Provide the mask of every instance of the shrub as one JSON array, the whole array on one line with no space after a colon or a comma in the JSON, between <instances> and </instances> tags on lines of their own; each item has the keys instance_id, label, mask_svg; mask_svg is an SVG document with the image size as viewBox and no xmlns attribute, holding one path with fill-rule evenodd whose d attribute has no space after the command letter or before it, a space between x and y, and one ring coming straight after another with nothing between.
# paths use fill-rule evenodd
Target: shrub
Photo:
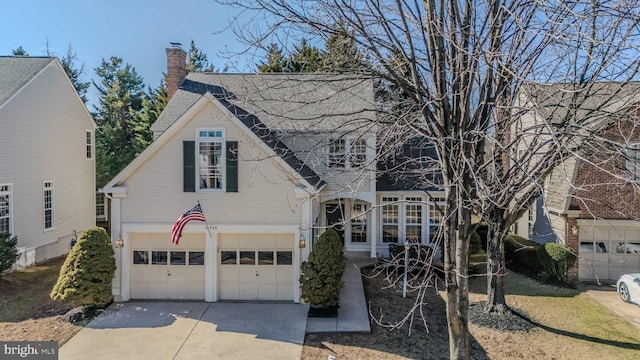
<instances>
[{"instance_id":1,"label":"shrub","mask_svg":"<svg viewBox=\"0 0 640 360\"><path fill-rule=\"evenodd\" d=\"M506 236L504 244L505 258L506 263L515 262L525 266L537 272L539 269L538 259L536 251L541 245L533 241L526 239L514 234Z\"/></svg>"},{"instance_id":2,"label":"shrub","mask_svg":"<svg viewBox=\"0 0 640 360\"><path fill-rule=\"evenodd\" d=\"M473 232L470 238L469 250L469 254L472 255L481 252L482 248L481 236L476 232Z\"/></svg>"},{"instance_id":3,"label":"shrub","mask_svg":"<svg viewBox=\"0 0 640 360\"><path fill-rule=\"evenodd\" d=\"M554 280L558 282L568 282L568 271L575 263L577 257L572 250L558 243L548 243L543 246L540 246L537 251L538 256L538 260L542 269Z\"/></svg>"},{"instance_id":4,"label":"shrub","mask_svg":"<svg viewBox=\"0 0 640 360\"><path fill-rule=\"evenodd\" d=\"M335 230L329 229L323 233L315 243L307 261L302 263L300 281L302 288L302 298L307 302L314 305L333 306L337 306L340 289L343 285L342 281L342 277L345 267L345 263L343 255L343 246L338 234Z\"/></svg>"},{"instance_id":5,"label":"shrub","mask_svg":"<svg viewBox=\"0 0 640 360\"><path fill-rule=\"evenodd\" d=\"M52 299L67 302L72 302L76 305L91 306L103 306L111 302L112 292L112 282L115 272L115 260L109 237L103 228L96 227L86 231L71 250L61 268L58 279L50 295Z\"/></svg>"},{"instance_id":6,"label":"shrub","mask_svg":"<svg viewBox=\"0 0 640 360\"><path fill-rule=\"evenodd\" d=\"M12 268L15 263L19 257L17 246L17 237L11 237L11 234L6 233L2 233L0 236L0 276L6 271Z\"/></svg>"},{"instance_id":7,"label":"shrub","mask_svg":"<svg viewBox=\"0 0 640 360\"><path fill-rule=\"evenodd\" d=\"M482 249L486 251L487 247L488 226L488 224L482 223L480 224L479 224L476 230L476 232L480 237Z\"/></svg>"}]
</instances>

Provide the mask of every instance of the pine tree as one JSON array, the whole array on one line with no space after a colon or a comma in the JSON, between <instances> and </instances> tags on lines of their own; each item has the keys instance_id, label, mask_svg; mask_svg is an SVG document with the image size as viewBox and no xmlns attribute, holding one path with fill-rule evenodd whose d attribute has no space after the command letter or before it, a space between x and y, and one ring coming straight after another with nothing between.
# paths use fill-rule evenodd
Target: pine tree
<instances>
[{"instance_id":1,"label":"pine tree","mask_svg":"<svg viewBox=\"0 0 640 360\"><path fill-rule=\"evenodd\" d=\"M20 46L17 48L12 50L12 55L15 56L29 56L29 55L26 51L22 46Z\"/></svg>"},{"instance_id":2,"label":"pine tree","mask_svg":"<svg viewBox=\"0 0 640 360\"><path fill-rule=\"evenodd\" d=\"M214 72L214 68L212 64L208 60L208 56L200 49L196 45L193 39L191 39L190 47L187 56L187 72Z\"/></svg>"},{"instance_id":3,"label":"pine tree","mask_svg":"<svg viewBox=\"0 0 640 360\"><path fill-rule=\"evenodd\" d=\"M295 46L289 58L286 71L294 73L311 73L320 71L322 67L324 52L320 49L309 44L306 39L302 39L300 43Z\"/></svg>"},{"instance_id":4,"label":"pine tree","mask_svg":"<svg viewBox=\"0 0 640 360\"><path fill-rule=\"evenodd\" d=\"M11 269L19 257L17 246L17 237L12 237L11 234L4 233L0 233L0 276L7 270Z\"/></svg>"},{"instance_id":5,"label":"pine tree","mask_svg":"<svg viewBox=\"0 0 640 360\"><path fill-rule=\"evenodd\" d=\"M156 121L160 114L166 106L168 101L166 84L164 79L159 86L155 89L148 88L148 94L143 101L141 114L135 128L136 132L135 144L136 152L136 156L142 152L153 140L153 135L151 130L151 126Z\"/></svg>"},{"instance_id":6,"label":"pine tree","mask_svg":"<svg viewBox=\"0 0 640 360\"><path fill-rule=\"evenodd\" d=\"M67 302L73 302L77 305L90 306L94 305L101 306L108 304L112 297L112 280L114 276L116 267L113 249L108 235L103 228L97 227L85 232L71 250L60 270L59 277L50 295L52 299Z\"/></svg>"},{"instance_id":7,"label":"pine tree","mask_svg":"<svg viewBox=\"0 0 640 360\"><path fill-rule=\"evenodd\" d=\"M256 65L259 72L266 73L278 73L287 71L287 60L284 55L281 48L275 43L271 43L267 50L267 55L266 61L261 62Z\"/></svg>"},{"instance_id":8,"label":"pine tree","mask_svg":"<svg viewBox=\"0 0 640 360\"><path fill-rule=\"evenodd\" d=\"M325 49L322 61L322 71L331 72L360 72L365 71L368 67L361 52L358 49L354 38L348 34L346 30L340 32L331 34L325 44Z\"/></svg>"},{"instance_id":9,"label":"pine tree","mask_svg":"<svg viewBox=\"0 0 640 360\"><path fill-rule=\"evenodd\" d=\"M97 186L101 187L120 171L141 151L137 140L148 126L140 124L145 120L141 117L143 110L143 103L146 96L142 79L130 64L123 64L123 59L116 57L111 57L109 61L102 60L101 65L95 69L97 75L102 79L99 84L93 82L100 95L99 103L94 114L94 118L98 126L96 131L97 171Z\"/></svg>"},{"instance_id":10,"label":"pine tree","mask_svg":"<svg viewBox=\"0 0 640 360\"><path fill-rule=\"evenodd\" d=\"M89 100L86 95L89 87L90 87L90 82L82 82L80 79L84 71L84 65L82 64L76 68L77 54L69 43L66 54L59 59L64 69L83 102L85 103Z\"/></svg>"}]
</instances>

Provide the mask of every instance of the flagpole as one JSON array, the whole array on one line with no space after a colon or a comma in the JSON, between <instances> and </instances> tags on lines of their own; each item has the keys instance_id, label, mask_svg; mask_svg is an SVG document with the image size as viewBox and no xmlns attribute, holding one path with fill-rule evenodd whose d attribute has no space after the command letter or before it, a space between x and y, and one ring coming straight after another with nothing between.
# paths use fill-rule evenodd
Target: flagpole
<instances>
[{"instance_id":1,"label":"flagpole","mask_svg":"<svg viewBox=\"0 0 640 360\"><path fill-rule=\"evenodd\" d=\"M213 238L212 234L209 228L208 223L206 219L206 216L204 216L204 220L207 231L209 234L211 239L212 238ZM199 199L198 202L198 206L199 204L201 209L202 209ZM203 213L204 215L204 212Z\"/></svg>"}]
</instances>

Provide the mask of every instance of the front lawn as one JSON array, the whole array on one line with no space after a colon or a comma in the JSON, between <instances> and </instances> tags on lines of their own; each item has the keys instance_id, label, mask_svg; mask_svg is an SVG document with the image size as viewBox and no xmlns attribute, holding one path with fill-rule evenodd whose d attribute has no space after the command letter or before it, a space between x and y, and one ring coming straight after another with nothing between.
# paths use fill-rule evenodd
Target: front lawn
<instances>
[{"instance_id":1,"label":"front lawn","mask_svg":"<svg viewBox=\"0 0 640 360\"><path fill-rule=\"evenodd\" d=\"M637 359L640 352L640 330L611 312L586 295L575 290L542 284L510 271L506 279L508 304L528 316L535 325L532 330L516 332L490 329L471 324L472 359ZM448 339L442 287L439 292L432 288L426 295L424 308L428 330L424 327L418 314L414 317L412 335L408 336L408 325L393 331L372 323L372 334L331 333L307 335L303 352L303 359L326 359L329 354L341 359L448 359ZM414 303L414 298L402 299L402 288L382 289L387 284L378 278L369 279L364 277L365 290L373 315L387 323L399 320ZM470 278L470 299L472 303L486 300L484 276Z\"/></svg>"},{"instance_id":2,"label":"front lawn","mask_svg":"<svg viewBox=\"0 0 640 360\"><path fill-rule=\"evenodd\" d=\"M8 274L0 278L0 340L8 341L29 340L52 340L59 341L59 346L63 344L80 330L81 326L72 324L62 319L61 315L71 309L70 305L62 304L49 298L50 293L57 279L64 258L58 258L30 268Z\"/></svg>"}]
</instances>

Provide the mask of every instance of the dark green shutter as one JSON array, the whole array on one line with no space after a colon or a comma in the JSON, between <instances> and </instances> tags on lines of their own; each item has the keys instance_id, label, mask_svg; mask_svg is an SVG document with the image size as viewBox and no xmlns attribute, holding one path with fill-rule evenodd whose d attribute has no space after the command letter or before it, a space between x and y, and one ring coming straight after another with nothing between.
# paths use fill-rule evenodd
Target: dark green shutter
<instances>
[{"instance_id":1,"label":"dark green shutter","mask_svg":"<svg viewBox=\"0 0 640 360\"><path fill-rule=\"evenodd\" d=\"M226 190L228 192L238 192L238 141L226 141L226 183L227 181Z\"/></svg>"},{"instance_id":2,"label":"dark green shutter","mask_svg":"<svg viewBox=\"0 0 640 360\"><path fill-rule=\"evenodd\" d=\"M183 192L195 192L195 141L183 141Z\"/></svg>"}]
</instances>

